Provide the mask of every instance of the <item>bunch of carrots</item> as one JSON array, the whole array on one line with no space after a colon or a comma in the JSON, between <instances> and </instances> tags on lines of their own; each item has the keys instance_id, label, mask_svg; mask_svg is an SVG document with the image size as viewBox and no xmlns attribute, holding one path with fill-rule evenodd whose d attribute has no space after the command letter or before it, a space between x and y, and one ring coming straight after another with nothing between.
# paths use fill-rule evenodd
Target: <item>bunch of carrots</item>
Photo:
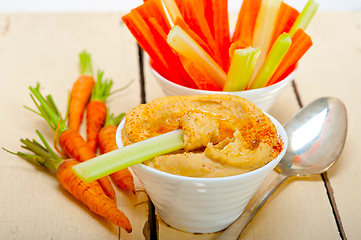
<instances>
[{"instance_id":1,"label":"bunch of carrots","mask_svg":"<svg viewBox=\"0 0 361 240\"><path fill-rule=\"evenodd\" d=\"M58 154L54 152L41 134L37 132L43 143L43 146L35 140L22 139L23 147L35 154L7 151L34 162L56 171L56 175L59 182L67 191L84 204L93 212L108 219L113 223L121 227L129 233L133 230L129 220L126 215L117 208L116 201L116 193L112 183L107 175L106 176L90 183L86 183L73 174L72 166L84 161L91 159L97 156L98 145L102 154L118 149L115 137L117 127L125 114L123 113L117 116L110 114L106 104L106 98L116 91L110 92L113 80L102 80L103 72L98 71L96 81L93 77L92 63L90 54L85 51L80 54L81 72L80 76L75 82L71 90L68 104L67 117L63 119L51 95L44 97L40 91L40 83L33 87L29 87L32 99L36 105L37 111L27 107L26 108L41 116L48 124L54 132L54 147ZM133 177L129 169L124 169L110 175L114 183L124 190L129 191L135 194L134 183ZM85 140L79 132L79 129L82 123L83 116L86 111L86 122L87 136Z\"/></svg>"},{"instance_id":2,"label":"bunch of carrots","mask_svg":"<svg viewBox=\"0 0 361 240\"><path fill-rule=\"evenodd\" d=\"M135 8L121 18L137 41L140 47L149 55L152 68L165 78L177 84L190 88L215 91L240 91L264 87L274 84L282 80L296 68L298 62L301 58L313 44L310 36L305 33L305 29L317 10L318 4L313 0L309 0L301 13L281 0L243 0L235 28L232 35L229 27L228 6L228 0L144 0L143 4Z\"/></svg>"}]
</instances>

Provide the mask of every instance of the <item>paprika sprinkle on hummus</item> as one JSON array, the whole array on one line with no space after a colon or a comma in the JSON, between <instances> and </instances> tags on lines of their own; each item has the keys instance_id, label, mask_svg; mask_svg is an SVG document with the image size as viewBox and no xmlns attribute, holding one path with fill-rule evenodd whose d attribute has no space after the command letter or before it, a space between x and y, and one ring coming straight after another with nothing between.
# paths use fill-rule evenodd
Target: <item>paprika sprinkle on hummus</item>
<instances>
[{"instance_id":1,"label":"paprika sprinkle on hummus","mask_svg":"<svg viewBox=\"0 0 361 240\"><path fill-rule=\"evenodd\" d=\"M214 94L210 95L173 96L156 99L148 103L137 106L126 115L125 122L122 132L123 145L127 145L178 129L183 129L184 150L158 156L144 163L149 166L168 173L192 177L221 177L235 175L251 171L263 166L278 156L284 146L278 136L276 128L272 122L262 111L249 101L237 96L221 94Z\"/></svg>"}]
</instances>

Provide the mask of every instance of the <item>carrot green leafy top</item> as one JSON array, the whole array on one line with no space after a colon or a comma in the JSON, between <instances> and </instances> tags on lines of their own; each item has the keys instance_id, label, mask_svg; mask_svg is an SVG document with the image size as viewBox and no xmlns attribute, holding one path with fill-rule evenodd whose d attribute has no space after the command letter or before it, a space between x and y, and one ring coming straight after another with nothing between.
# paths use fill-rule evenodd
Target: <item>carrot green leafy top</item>
<instances>
[{"instance_id":1,"label":"carrot green leafy top","mask_svg":"<svg viewBox=\"0 0 361 240\"><path fill-rule=\"evenodd\" d=\"M80 59L81 71L81 75L84 75L93 76L92 63L91 59L91 55L85 51L83 51L83 52L79 54Z\"/></svg>"},{"instance_id":2,"label":"carrot green leafy top","mask_svg":"<svg viewBox=\"0 0 361 240\"><path fill-rule=\"evenodd\" d=\"M4 148L3 149L8 152L15 155L19 156L33 163L35 163L53 170L57 170L59 164L64 160L56 154L50 147L49 145L39 131L36 131L42 142L43 142L44 146L43 146L35 140L23 139L20 140L24 145L20 147L27 149L35 154L27 154L20 152L12 152Z\"/></svg>"},{"instance_id":3,"label":"carrot green leafy top","mask_svg":"<svg viewBox=\"0 0 361 240\"><path fill-rule=\"evenodd\" d=\"M35 88L34 88L30 86L29 88L33 95L31 95L32 98L39 111L40 112L36 112L36 111L25 106L25 108L26 108L34 112L44 118L52 130L55 131L58 127L59 134L67 129L68 129L57 108L55 104L51 95L48 95L45 99L40 92L40 86L39 82ZM37 98L38 102L36 100Z\"/></svg>"}]
</instances>

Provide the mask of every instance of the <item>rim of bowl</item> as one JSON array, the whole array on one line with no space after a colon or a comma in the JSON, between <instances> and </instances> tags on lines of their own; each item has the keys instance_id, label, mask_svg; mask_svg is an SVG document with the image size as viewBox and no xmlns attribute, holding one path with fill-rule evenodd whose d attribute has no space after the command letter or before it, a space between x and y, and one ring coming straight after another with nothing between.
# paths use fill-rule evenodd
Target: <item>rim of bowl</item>
<instances>
[{"instance_id":1,"label":"rim of bowl","mask_svg":"<svg viewBox=\"0 0 361 240\"><path fill-rule=\"evenodd\" d=\"M248 177L249 175L253 175L266 169L270 168L273 164L277 165L278 163L283 157L288 147L288 137L286 132L282 125L273 117L269 114L263 111L271 120L276 127L277 128L277 132L284 144L283 148L280 154L276 158L269 162L265 165L252 171L236 175L223 177L211 178L194 177L182 176L169 173L161 171L151 167L145 165L145 164L141 163L131 166L131 167L135 166L140 168L143 170L166 177L175 179L176 180L180 180L194 182L211 182L215 181L220 182ZM124 117L118 127L116 133L116 140L118 147L124 147L121 136L121 131L124 125L125 121L125 117Z\"/></svg>"},{"instance_id":2,"label":"rim of bowl","mask_svg":"<svg viewBox=\"0 0 361 240\"><path fill-rule=\"evenodd\" d=\"M281 81L279 82L266 87L256 89L252 89L243 91L214 91L195 89L187 87L174 83L171 81L165 78L161 75L151 66L150 62L150 58L148 56L148 60L147 63L149 66L152 73L160 80L171 86L179 88L186 91L191 91L194 95L202 93L203 94L229 94L243 92L241 93L246 95L250 94L253 94L254 92L261 91L266 89L272 92L273 89L276 89L294 79L299 67L298 63L295 69L286 77Z\"/></svg>"}]
</instances>

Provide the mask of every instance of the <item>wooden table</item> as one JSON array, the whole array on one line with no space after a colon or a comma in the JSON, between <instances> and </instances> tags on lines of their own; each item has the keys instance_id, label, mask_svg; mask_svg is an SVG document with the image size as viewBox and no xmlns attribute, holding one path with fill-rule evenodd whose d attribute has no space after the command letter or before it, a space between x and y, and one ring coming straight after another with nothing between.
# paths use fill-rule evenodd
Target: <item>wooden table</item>
<instances>
[{"instance_id":1,"label":"wooden table","mask_svg":"<svg viewBox=\"0 0 361 240\"><path fill-rule=\"evenodd\" d=\"M325 174L301 179L287 180L270 198L248 226L241 239L358 239L361 234L360 224L361 220L361 176L360 145L361 99L359 91L361 87L361 12L318 12L307 30L315 44L301 61L299 71L293 84L288 87L270 111L271 115L283 123L299 110L300 106L305 105L320 97L333 96L340 98L345 104L348 111L348 134L344 150L338 162ZM65 115L68 91L79 74L78 55L84 48L92 54L94 69L105 70L105 77L114 79L114 90L135 79L129 88L110 97L108 103L112 112L117 113L128 111L137 105L164 95L151 74L147 65L142 62L142 55L134 39L121 21L122 13L94 13L80 14L0 14L0 117L0 146L13 151L20 151L20 138L38 138L34 130L39 130L50 142L55 135L41 118L22 106L35 107L29 95L28 87L41 83L41 92L52 95L61 110ZM199 240L214 239L221 233L203 234L192 234L179 231L167 226L157 215L140 183L136 181L136 196L117 188L117 206L132 220L133 232L128 234L108 221L94 214L76 200L59 185L52 172L31 164L16 156L0 150L0 239L182 239L192 239ZM277 173L273 172L262 185L255 197L274 179ZM235 22L235 13L230 21ZM86 129L82 126L82 135Z\"/></svg>"}]
</instances>

